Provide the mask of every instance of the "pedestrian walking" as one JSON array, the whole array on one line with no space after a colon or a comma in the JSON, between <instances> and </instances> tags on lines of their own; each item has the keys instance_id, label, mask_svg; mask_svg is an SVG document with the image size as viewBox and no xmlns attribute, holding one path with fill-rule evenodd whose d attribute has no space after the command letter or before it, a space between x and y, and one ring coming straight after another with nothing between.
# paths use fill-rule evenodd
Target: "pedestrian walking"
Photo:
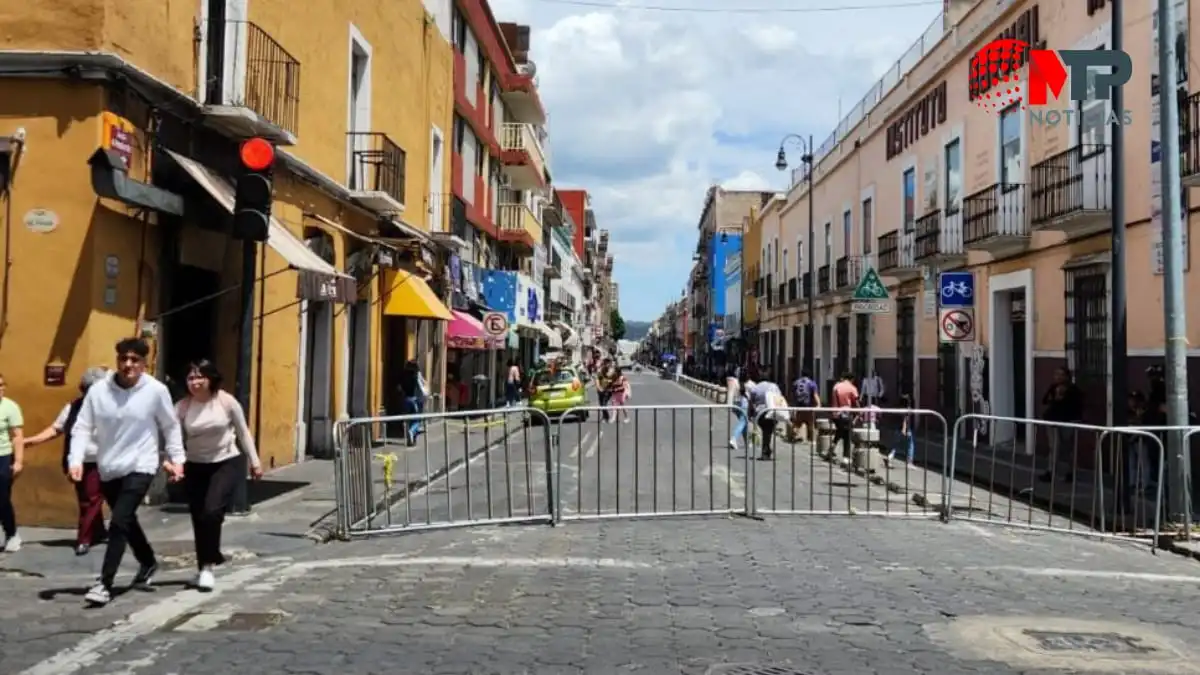
<instances>
[{"instance_id":1,"label":"pedestrian walking","mask_svg":"<svg viewBox=\"0 0 1200 675\"><path fill-rule=\"evenodd\" d=\"M832 394L833 406L838 409L834 414L835 434L835 442L840 444L843 458L849 459L852 451L853 420L854 416L853 409L858 407L860 394L853 382L853 375L847 371L842 373L839 382L834 386Z\"/></svg>"},{"instance_id":2,"label":"pedestrian walking","mask_svg":"<svg viewBox=\"0 0 1200 675\"><path fill-rule=\"evenodd\" d=\"M177 404L176 410L181 426L186 458L184 487L187 497L193 528L197 570L194 586L201 591L212 591L215 585L214 568L224 563L225 559L220 549L223 524L237 481L245 480L239 455L245 453L251 476L256 480L262 476L261 463L241 405L234 397L222 389L223 378L214 364L207 359L191 364L187 378L188 396Z\"/></svg>"},{"instance_id":3,"label":"pedestrian walking","mask_svg":"<svg viewBox=\"0 0 1200 675\"><path fill-rule=\"evenodd\" d=\"M774 434L781 414L786 419L786 401L777 384L769 381L761 381L748 388L748 396L751 413L755 418L762 435L762 450L761 459L770 461L773 457Z\"/></svg>"},{"instance_id":4,"label":"pedestrian walking","mask_svg":"<svg viewBox=\"0 0 1200 675\"><path fill-rule=\"evenodd\" d=\"M101 482L96 462L97 448L93 438L84 451L82 479L74 484L79 510L75 551L78 556L86 555L92 547L105 541L107 537L103 516L103 496L101 490ZM72 441L71 434L87 393L92 386L108 377L108 370L100 366L86 369L79 383L79 395L64 407L51 425L37 434L26 439L26 447L34 447L62 436L64 441L61 463L64 475L69 475L68 464Z\"/></svg>"},{"instance_id":5,"label":"pedestrian walking","mask_svg":"<svg viewBox=\"0 0 1200 675\"><path fill-rule=\"evenodd\" d=\"M799 377L792 383L793 396L798 408L819 408L821 404L818 385L812 377L810 370L802 367ZM815 428L816 412L812 410L796 412L793 418L793 426L803 426L806 441L811 442L815 439Z\"/></svg>"},{"instance_id":6,"label":"pedestrian walking","mask_svg":"<svg viewBox=\"0 0 1200 675\"><path fill-rule=\"evenodd\" d=\"M3 552L10 553L19 551L22 543L17 528L16 512L12 500L12 494L15 481L22 471L24 455L23 416L20 406L6 394L6 380L0 374L0 527L3 531L4 538Z\"/></svg>"},{"instance_id":7,"label":"pedestrian walking","mask_svg":"<svg viewBox=\"0 0 1200 675\"><path fill-rule=\"evenodd\" d=\"M906 393L900 396L900 407L907 412L903 413L901 429L901 443L906 449L906 464L909 469L915 468L915 446L914 421L912 412L913 406L913 398L910 394ZM893 447L887 455L890 462L895 457L897 448Z\"/></svg>"},{"instance_id":8,"label":"pedestrian walking","mask_svg":"<svg viewBox=\"0 0 1200 675\"><path fill-rule=\"evenodd\" d=\"M730 368L727 379L727 404L734 406L739 410L732 430L729 443L731 449L738 449L737 439L741 438L745 444L748 425L748 412L749 404L743 386L744 373L740 369Z\"/></svg>"},{"instance_id":9,"label":"pedestrian walking","mask_svg":"<svg viewBox=\"0 0 1200 675\"><path fill-rule=\"evenodd\" d=\"M405 365L401 374L399 386L403 399L403 415L419 415L423 414L428 388L416 360L409 360ZM409 447L416 446L416 438L422 431L421 418L415 417L404 423L406 442Z\"/></svg>"},{"instance_id":10,"label":"pedestrian walking","mask_svg":"<svg viewBox=\"0 0 1200 675\"><path fill-rule=\"evenodd\" d=\"M77 483L83 480L85 454L91 443L96 445L96 461L103 496L110 509L109 538L98 583L86 593L85 600L95 607L111 602L114 581L127 546L132 549L140 566L132 582L139 587L150 586L158 569L155 553L137 518L137 513L160 466L160 435L164 440L166 459L161 465L172 482L182 480L185 458L179 422L167 386L144 371L150 347L142 339L126 338L116 344L117 371L89 388L72 429L68 465L69 476Z\"/></svg>"},{"instance_id":11,"label":"pedestrian walking","mask_svg":"<svg viewBox=\"0 0 1200 675\"><path fill-rule=\"evenodd\" d=\"M1084 395L1082 389L1075 384L1070 370L1062 366L1055 371L1054 380L1043 396L1042 401L1044 407L1043 418L1047 421L1060 424L1049 426L1049 466L1038 478L1043 482L1053 480L1055 471L1065 452L1070 451L1069 465L1066 472L1058 477L1069 482L1074 476L1077 430L1065 425L1081 423L1084 409Z\"/></svg>"},{"instance_id":12,"label":"pedestrian walking","mask_svg":"<svg viewBox=\"0 0 1200 675\"><path fill-rule=\"evenodd\" d=\"M508 364L505 386L505 401L506 407L514 407L519 405L521 400L521 384L522 378L521 369L515 359L509 359Z\"/></svg>"},{"instance_id":13,"label":"pedestrian walking","mask_svg":"<svg viewBox=\"0 0 1200 675\"><path fill-rule=\"evenodd\" d=\"M620 416L624 423L628 424L630 421L630 415L625 407L631 396L631 384L627 377L618 370L614 384L611 399L611 404L614 410L611 420L615 422L616 418Z\"/></svg>"},{"instance_id":14,"label":"pedestrian walking","mask_svg":"<svg viewBox=\"0 0 1200 675\"><path fill-rule=\"evenodd\" d=\"M613 412L610 407L613 392L613 388L619 376L619 372L615 369L611 360L605 359L601 364L597 379L597 390L599 402L602 409L602 420L606 422L611 422L613 418Z\"/></svg>"},{"instance_id":15,"label":"pedestrian walking","mask_svg":"<svg viewBox=\"0 0 1200 675\"><path fill-rule=\"evenodd\" d=\"M877 404L883 401L885 393L885 389L882 378L873 370L868 375L862 378L861 385L861 394L867 404Z\"/></svg>"}]
</instances>

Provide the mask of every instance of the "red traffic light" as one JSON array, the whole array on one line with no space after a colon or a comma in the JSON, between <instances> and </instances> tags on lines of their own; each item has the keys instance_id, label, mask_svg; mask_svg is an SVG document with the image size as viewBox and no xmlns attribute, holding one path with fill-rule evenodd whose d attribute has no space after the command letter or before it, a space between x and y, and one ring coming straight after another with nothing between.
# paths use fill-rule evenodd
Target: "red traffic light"
<instances>
[{"instance_id":1,"label":"red traffic light","mask_svg":"<svg viewBox=\"0 0 1200 675\"><path fill-rule=\"evenodd\" d=\"M240 150L240 158L244 167L252 171L262 171L271 167L275 157L274 147L271 143L261 138L251 138L242 143Z\"/></svg>"}]
</instances>

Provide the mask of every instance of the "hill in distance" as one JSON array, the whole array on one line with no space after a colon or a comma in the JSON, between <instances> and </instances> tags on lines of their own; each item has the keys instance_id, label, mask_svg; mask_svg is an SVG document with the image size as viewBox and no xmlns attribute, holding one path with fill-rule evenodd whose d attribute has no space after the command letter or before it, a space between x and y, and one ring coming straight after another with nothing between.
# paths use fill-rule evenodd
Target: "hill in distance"
<instances>
[{"instance_id":1,"label":"hill in distance","mask_svg":"<svg viewBox=\"0 0 1200 675\"><path fill-rule=\"evenodd\" d=\"M652 322L644 321L634 321L630 320L625 322L626 332L624 339L626 340L637 341L642 339L647 335Z\"/></svg>"}]
</instances>

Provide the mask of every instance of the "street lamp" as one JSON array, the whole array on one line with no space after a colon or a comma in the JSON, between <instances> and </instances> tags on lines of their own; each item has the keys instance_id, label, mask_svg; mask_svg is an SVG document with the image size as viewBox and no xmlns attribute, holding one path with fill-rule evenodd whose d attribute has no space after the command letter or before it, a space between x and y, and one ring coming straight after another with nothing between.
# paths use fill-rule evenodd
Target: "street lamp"
<instances>
[{"instance_id":1,"label":"street lamp","mask_svg":"<svg viewBox=\"0 0 1200 675\"><path fill-rule=\"evenodd\" d=\"M805 177L807 190L808 224L807 250L805 254L807 258L808 285L804 287L806 295L808 333L805 337L803 355L803 368L815 377L813 360L815 352L812 343L815 339L815 304L812 286L815 282L814 261L814 196L813 191L814 155L813 139L810 133L807 140L796 134L787 134L781 140L775 165L778 171L785 171L788 167L785 144L791 141L802 149L801 162L807 169Z\"/></svg>"}]
</instances>

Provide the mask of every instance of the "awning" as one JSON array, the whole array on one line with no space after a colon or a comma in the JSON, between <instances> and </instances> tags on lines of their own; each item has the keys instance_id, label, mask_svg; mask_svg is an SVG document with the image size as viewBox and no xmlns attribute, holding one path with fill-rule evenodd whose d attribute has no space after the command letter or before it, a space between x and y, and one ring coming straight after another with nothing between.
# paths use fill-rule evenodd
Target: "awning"
<instances>
[{"instance_id":1,"label":"awning","mask_svg":"<svg viewBox=\"0 0 1200 675\"><path fill-rule=\"evenodd\" d=\"M551 349L561 349L563 345L561 337L558 332L540 321L533 325L547 340L548 344Z\"/></svg>"},{"instance_id":2,"label":"awning","mask_svg":"<svg viewBox=\"0 0 1200 675\"><path fill-rule=\"evenodd\" d=\"M384 269L383 274L384 290L383 311L384 315L423 319L452 321L455 317L449 309L444 305L425 281L420 277L408 271L397 269Z\"/></svg>"},{"instance_id":3,"label":"awning","mask_svg":"<svg viewBox=\"0 0 1200 675\"><path fill-rule=\"evenodd\" d=\"M357 287L353 278L340 272L310 249L304 242L291 233L283 223L272 217L269 226L267 244L287 262L290 267L298 271L297 298L318 301L331 300L336 302L351 303L357 300ZM235 207L235 194L231 185L223 178L200 163L169 150L165 150L175 162L182 168L224 208L232 214Z\"/></svg>"},{"instance_id":4,"label":"awning","mask_svg":"<svg viewBox=\"0 0 1200 675\"><path fill-rule=\"evenodd\" d=\"M554 325L566 335L562 340L563 347L571 348L580 346L581 342L579 335L571 326L561 322L556 322Z\"/></svg>"},{"instance_id":5,"label":"awning","mask_svg":"<svg viewBox=\"0 0 1200 675\"><path fill-rule=\"evenodd\" d=\"M451 310L453 317L447 327L447 344L449 348L462 349L483 350L501 348L503 339L498 340L487 335L481 322L467 313L456 310Z\"/></svg>"}]
</instances>

